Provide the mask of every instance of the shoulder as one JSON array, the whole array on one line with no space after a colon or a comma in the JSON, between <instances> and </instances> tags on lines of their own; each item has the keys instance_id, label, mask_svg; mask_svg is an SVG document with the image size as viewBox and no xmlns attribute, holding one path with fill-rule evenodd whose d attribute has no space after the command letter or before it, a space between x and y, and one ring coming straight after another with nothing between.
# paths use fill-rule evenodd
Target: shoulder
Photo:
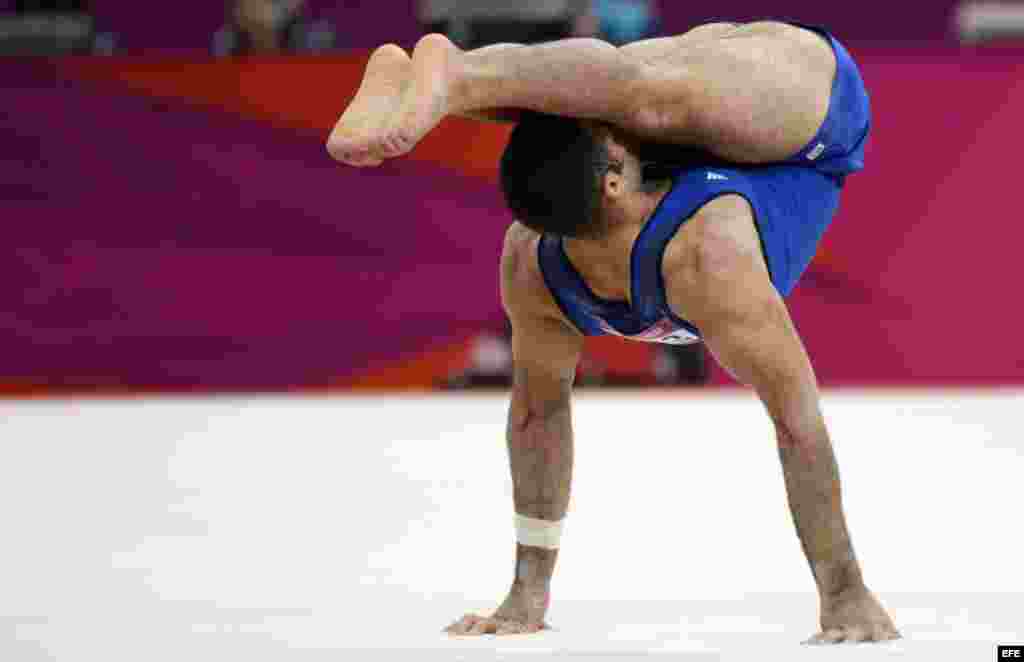
<instances>
[{"instance_id":1,"label":"shoulder","mask_svg":"<svg viewBox=\"0 0 1024 662\"><path fill-rule=\"evenodd\" d=\"M666 251L662 266L669 302L679 313L685 313L698 327L714 318L754 314L776 297L762 251L754 213L745 197L730 194L718 197L701 208L672 241Z\"/></svg>"},{"instance_id":2,"label":"shoulder","mask_svg":"<svg viewBox=\"0 0 1024 662\"><path fill-rule=\"evenodd\" d=\"M671 274L688 273L693 276L710 275L754 263L764 264L760 239L753 211L747 199L737 194L726 194L715 198L701 207L670 242L665 251L662 268L666 278Z\"/></svg>"},{"instance_id":3,"label":"shoulder","mask_svg":"<svg viewBox=\"0 0 1024 662\"><path fill-rule=\"evenodd\" d=\"M535 293L539 286L544 284L537 257L538 243L541 235L514 221L505 232L501 260L502 293L504 298L513 297L516 301L529 299L529 293Z\"/></svg>"},{"instance_id":4,"label":"shoulder","mask_svg":"<svg viewBox=\"0 0 1024 662\"><path fill-rule=\"evenodd\" d=\"M507 230L504 240L501 262L501 285L503 305L510 317L523 318L546 318L560 320L568 324L548 288L541 271L538 259L538 245L541 238L540 234L515 221Z\"/></svg>"},{"instance_id":5,"label":"shoulder","mask_svg":"<svg viewBox=\"0 0 1024 662\"><path fill-rule=\"evenodd\" d=\"M518 222L513 222L507 229L504 237L501 260L503 276L510 275L521 278L528 275L520 271L529 268L529 254L536 252L537 243L541 236Z\"/></svg>"}]
</instances>

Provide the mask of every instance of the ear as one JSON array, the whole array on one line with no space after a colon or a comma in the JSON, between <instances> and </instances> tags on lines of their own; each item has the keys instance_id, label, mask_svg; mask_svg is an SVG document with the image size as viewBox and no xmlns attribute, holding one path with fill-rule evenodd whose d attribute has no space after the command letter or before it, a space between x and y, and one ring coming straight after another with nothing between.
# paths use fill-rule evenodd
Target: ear
<instances>
[{"instance_id":1,"label":"ear","mask_svg":"<svg viewBox=\"0 0 1024 662\"><path fill-rule=\"evenodd\" d=\"M604 195L609 198L615 199L621 196L626 190L626 186L623 163L613 158L608 171L605 175L603 189Z\"/></svg>"},{"instance_id":2,"label":"ear","mask_svg":"<svg viewBox=\"0 0 1024 662\"><path fill-rule=\"evenodd\" d=\"M625 193L628 189L626 178L626 164L629 154L627 148L618 139L613 131L607 131L604 137L610 161L609 169L604 178L604 194L610 198L616 198Z\"/></svg>"}]
</instances>

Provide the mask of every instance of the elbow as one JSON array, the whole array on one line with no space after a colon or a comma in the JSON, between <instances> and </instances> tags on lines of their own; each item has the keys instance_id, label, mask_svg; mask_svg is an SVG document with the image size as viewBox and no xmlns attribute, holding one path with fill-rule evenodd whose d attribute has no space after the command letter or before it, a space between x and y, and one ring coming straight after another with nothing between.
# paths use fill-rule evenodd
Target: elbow
<instances>
[{"instance_id":1,"label":"elbow","mask_svg":"<svg viewBox=\"0 0 1024 662\"><path fill-rule=\"evenodd\" d=\"M555 397L531 397L530 393L518 390L514 393L510 410L509 423L512 432L528 434L535 431L543 431L554 425L558 425L570 417L570 386Z\"/></svg>"},{"instance_id":2,"label":"elbow","mask_svg":"<svg viewBox=\"0 0 1024 662\"><path fill-rule=\"evenodd\" d=\"M563 416L567 417L569 413L569 403L545 403L539 406L515 407L510 421L514 432L527 433L534 431L547 429L552 423L560 420Z\"/></svg>"}]
</instances>

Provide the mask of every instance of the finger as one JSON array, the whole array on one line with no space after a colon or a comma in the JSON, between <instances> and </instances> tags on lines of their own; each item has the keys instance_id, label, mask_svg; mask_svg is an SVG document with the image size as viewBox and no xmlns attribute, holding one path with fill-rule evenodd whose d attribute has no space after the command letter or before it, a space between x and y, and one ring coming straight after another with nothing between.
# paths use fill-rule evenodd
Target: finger
<instances>
[{"instance_id":1,"label":"finger","mask_svg":"<svg viewBox=\"0 0 1024 662\"><path fill-rule=\"evenodd\" d=\"M845 637L845 633L839 629L830 629L817 634L805 642L806 645L829 645L839 643L843 641Z\"/></svg>"},{"instance_id":2,"label":"finger","mask_svg":"<svg viewBox=\"0 0 1024 662\"><path fill-rule=\"evenodd\" d=\"M874 634L874 641L881 642L898 640L902 638L901 632L890 626L876 626Z\"/></svg>"},{"instance_id":3,"label":"finger","mask_svg":"<svg viewBox=\"0 0 1024 662\"><path fill-rule=\"evenodd\" d=\"M448 626L443 630L446 634L454 636L458 636L464 633L464 626L461 621L452 624Z\"/></svg>"},{"instance_id":4,"label":"finger","mask_svg":"<svg viewBox=\"0 0 1024 662\"><path fill-rule=\"evenodd\" d=\"M498 629L497 634L502 635L517 635L534 634L539 632L544 628L543 624L535 623L524 623L516 621L507 621L500 624Z\"/></svg>"},{"instance_id":5,"label":"finger","mask_svg":"<svg viewBox=\"0 0 1024 662\"><path fill-rule=\"evenodd\" d=\"M823 633L818 633L803 642L802 641L803 645L812 646L822 645L824 643L823 638Z\"/></svg>"},{"instance_id":6,"label":"finger","mask_svg":"<svg viewBox=\"0 0 1024 662\"><path fill-rule=\"evenodd\" d=\"M495 634L498 628L498 624L492 619L481 619L470 629L469 634L476 635L480 635Z\"/></svg>"},{"instance_id":7,"label":"finger","mask_svg":"<svg viewBox=\"0 0 1024 662\"><path fill-rule=\"evenodd\" d=\"M507 621L502 623L498 626L496 634L501 635L509 635L524 634L526 631L526 627L524 624L513 621Z\"/></svg>"},{"instance_id":8,"label":"finger","mask_svg":"<svg viewBox=\"0 0 1024 662\"><path fill-rule=\"evenodd\" d=\"M884 625L876 624L869 628L868 627L867 638L863 641L874 642L886 641L889 633L889 628Z\"/></svg>"},{"instance_id":9,"label":"finger","mask_svg":"<svg viewBox=\"0 0 1024 662\"><path fill-rule=\"evenodd\" d=\"M860 643L873 640L873 633L871 629L866 627L853 626L847 629L845 639L846 643Z\"/></svg>"},{"instance_id":10,"label":"finger","mask_svg":"<svg viewBox=\"0 0 1024 662\"><path fill-rule=\"evenodd\" d=\"M478 615L468 614L458 621L449 626L446 630L449 634L458 635L463 635L468 634L471 629L479 619Z\"/></svg>"},{"instance_id":11,"label":"finger","mask_svg":"<svg viewBox=\"0 0 1024 662\"><path fill-rule=\"evenodd\" d=\"M840 628L835 628L826 631L824 634L823 641L824 644L836 644L841 643L847 639L847 631Z\"/></svg>"}]
</instances>

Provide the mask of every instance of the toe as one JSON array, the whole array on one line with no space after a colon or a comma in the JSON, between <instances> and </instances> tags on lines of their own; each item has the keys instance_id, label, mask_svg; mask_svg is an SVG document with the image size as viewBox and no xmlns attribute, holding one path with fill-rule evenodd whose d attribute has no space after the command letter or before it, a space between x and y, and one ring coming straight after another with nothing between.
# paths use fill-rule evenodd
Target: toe
<instances>
[{"instance_id":1,"label":"toe","mask_svg":"<svg viewBox=\"0 0 1024 662\"><path fill-rule=\"evenodd\" d=\"M371 149L362 149L357 152L350 153L348 163L357 167L368 167L380 165L381 161L376 152Z\"/></svg>"},{"instance_id":2,"label":"toe","mask_svg":"<svg viewBox=\"0 0 1024 662\"><path fill-rule=\"evenodd\" d=\"M350 165L361 168L378 166L383 162L379 159L369 155L362 155L357 159L350 160Z\"/></svg>"},{"instance_id":3,"label":"toe","mask_svg":"<svg viewBox=\"0 0 1024 662\"><path fill-rule=\"evenodd\" d=\"M386 158L393 158L400 155L397 146L397 141L394 133L389 133L381 138L377 146L377 153Z\"/></svg>"},{"instance_id":4,"label":"toe","mask_svg":"<svg viewBox=\"0 0 1024 662\"><path fill-rule=\"evenodd\" d=\"M396 156L391 148L391 141L386 135L382 135L374 141L373 147L370 152L375 158L380 160L391 159Z\"/></svg>"},{"instance_id":5,"label":"toe","mask_svg":"<svg viewBox=\"0 0 1024 662\"><path fill-rule=\"evenodd\" d=\"M330 156L335 160L342 163L347 163L350 155L347 146L340 142L332 139L327 142L326 148Z\"/></svg>"},{"instance_id":6,"label":"toe","mask_svg":"<svg viewBox=\"0 0 1024 662\"><path fill-rule=\"evenodd\" d=\"M404 155L410 153L415 146L416 141L411 131L405 130L398 133L395 138L395 145L399 155Z\"/></svg>"},{"instance_id":7,"label":"toe","mask_svg":"<svg viewBox=\"0 0 1024 662\"><path fill-rule=\"evenodd\" d=\"M371 61L376 59L404 64L409 63L411 59L404 49L395 44L386 44L377 48L371 55Z\"/></svg>"},{"instance_id":8,"label":"toe","mask_svg":"<svg viewBox=\"0 0 1024 662\"><path fill-rule=\"evenodd\" d=\"M379 146L380 150L379 154L387 158L395 158L406 155L412 150L415 145L415 141L411 132L401 125L396 126L392 126L381 141Z\"/></svg>"}]
</instances>

